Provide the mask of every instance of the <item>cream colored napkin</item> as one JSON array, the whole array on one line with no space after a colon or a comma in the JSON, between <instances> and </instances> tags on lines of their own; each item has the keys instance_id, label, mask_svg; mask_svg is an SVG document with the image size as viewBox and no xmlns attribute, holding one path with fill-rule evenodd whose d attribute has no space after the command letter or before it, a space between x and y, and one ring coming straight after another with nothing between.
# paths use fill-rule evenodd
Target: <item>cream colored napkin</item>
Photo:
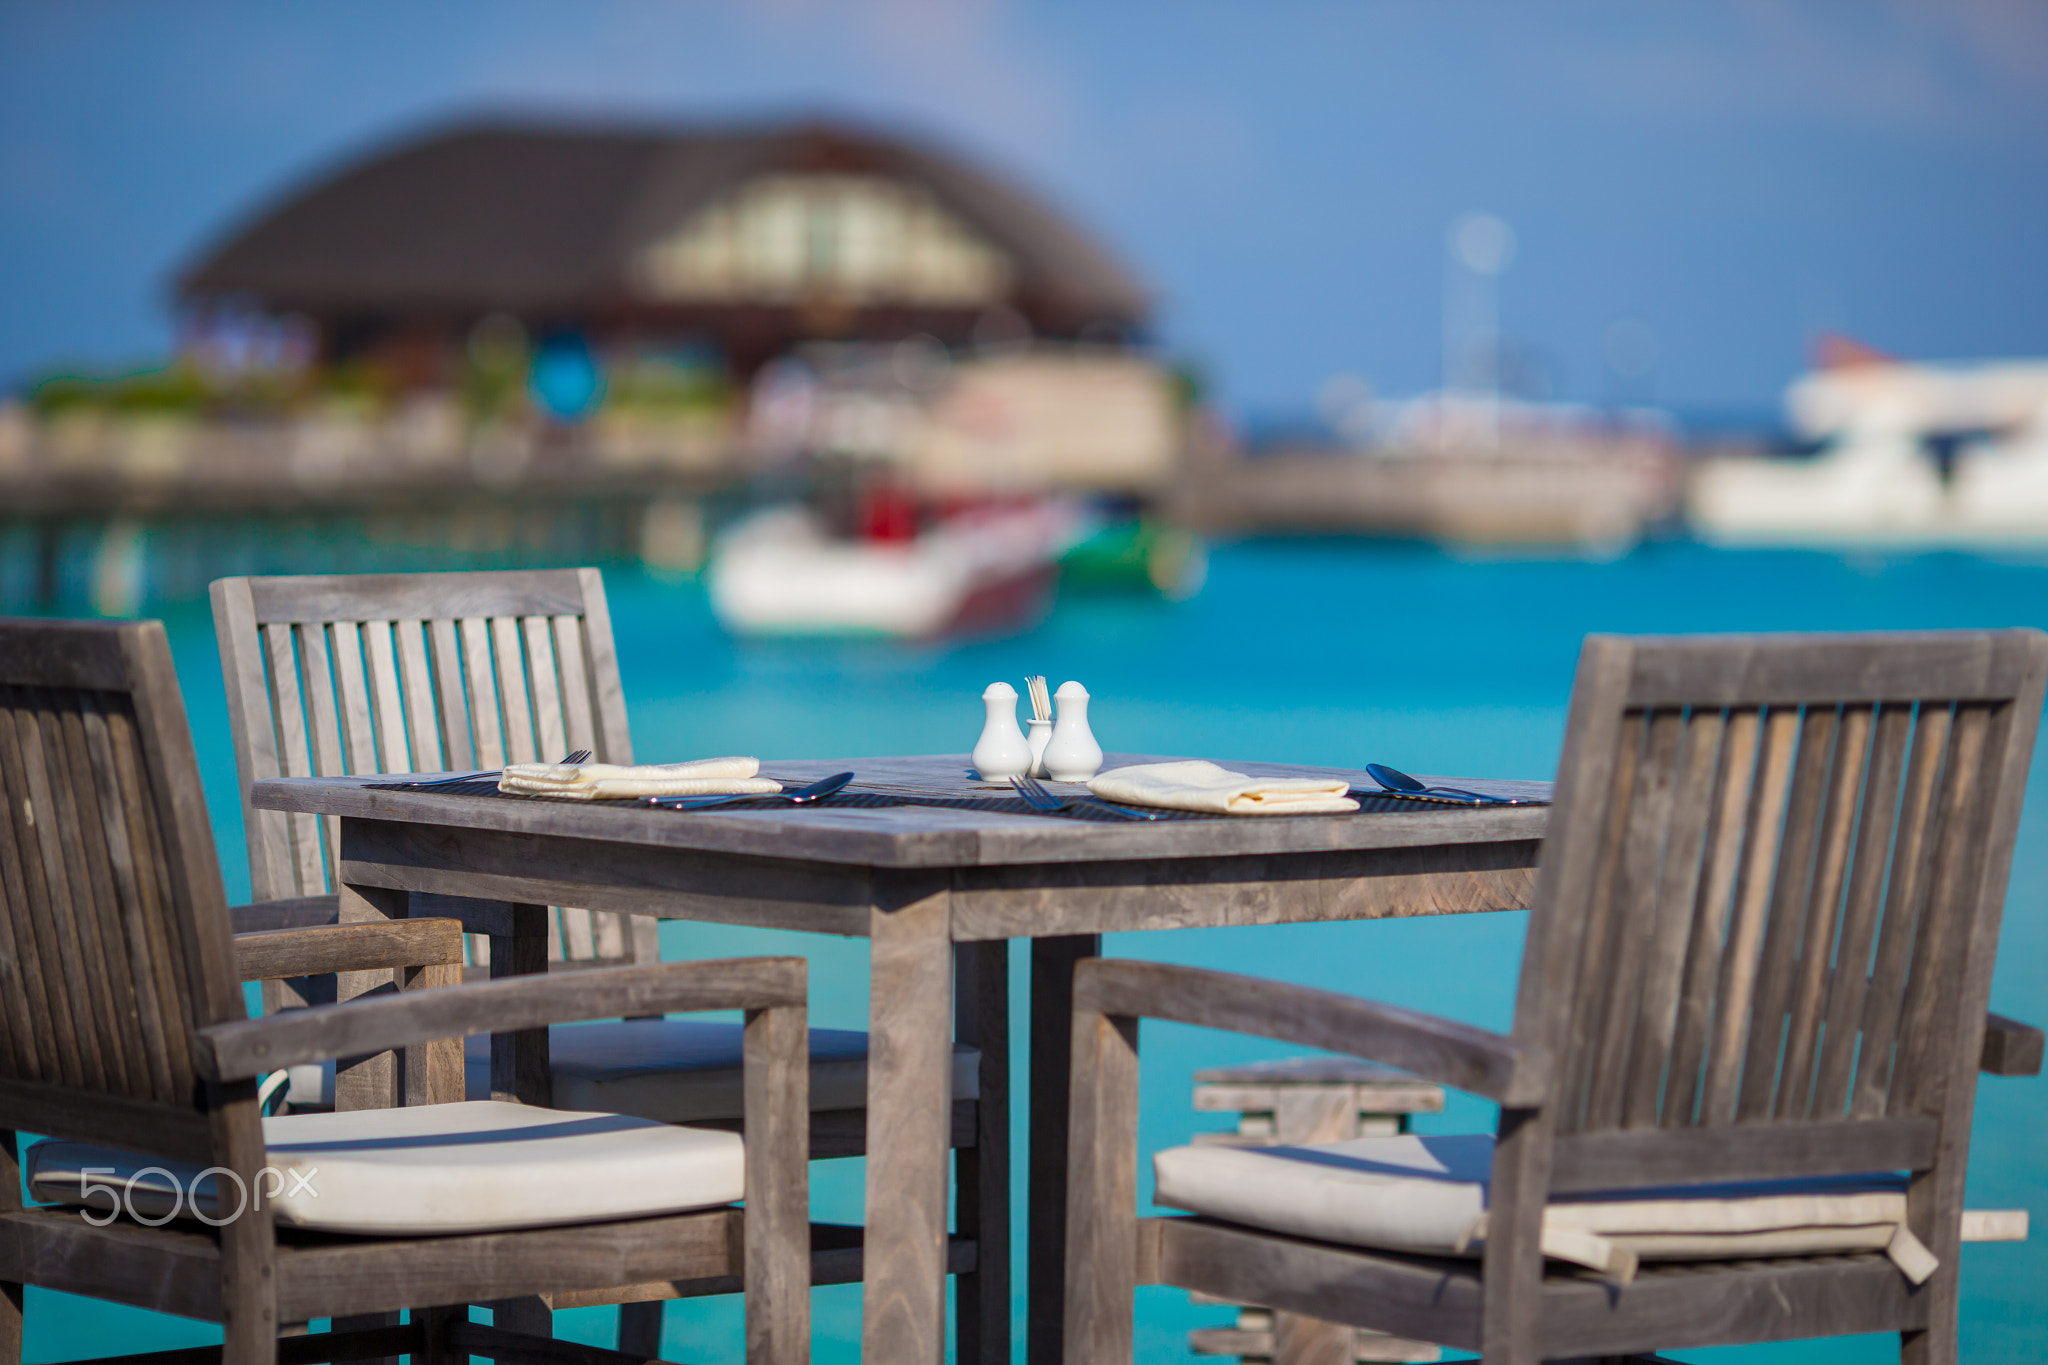
<instances>
[{"instance_id":1,"label":"cream colored napkin","mask_svg":"<svg viewBox=\"0 0 2048 1365\"><path fill-rule=\"evenodd\" d=\"M557 764L508 765L499 779L500 792L578 800L628 799L649 796L772 794L782 790L780 782L758 777L758 760L750 757L726 757L663 765Z\"/></svg>"},{"instance_id":2,"label":"cream colored napkin","mask_svg":"<svg viewBox=\"0 0 2048 1365\"><path fill-rule=\"evenodd\" d=\"M1292 778L1262 778L1228 770L1208 761L1190 760L1177 762L1129 766L1100 773L1088 783L1091 791L1103 799L1130 804L1229 815L1270 815L1350 812L1359 809L1358 803L1347 796L1348 783L1340 779Z\"/></svg>"}]
</instances>

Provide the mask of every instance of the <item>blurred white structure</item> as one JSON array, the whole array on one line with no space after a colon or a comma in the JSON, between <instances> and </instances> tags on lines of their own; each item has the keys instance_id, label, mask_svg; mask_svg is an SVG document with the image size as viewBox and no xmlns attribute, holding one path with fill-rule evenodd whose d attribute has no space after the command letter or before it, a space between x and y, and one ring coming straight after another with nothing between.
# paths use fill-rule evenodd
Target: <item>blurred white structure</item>
<instances>
[{"instance_id":1,"label":"blurred white structure","mask_svg":"<svg viewBox=\"0 0 2048 1365\"><path fill-rule=\"evenodd\" d=\"M2048 540L2048 359L1924 364L1897 361L1847 342L1824 346L1822 367L1797 379L1786 392L1787 415L1800 436L1825 443L1819 455L1807 460L1739 458L1705 462L1694 474L1689 492L1689 517L1699 534L1718 542L1766 544L1855 543L1946 544Z\"/></svg>"},{"instance_id":2,"label":"blurred white structure","mask_svg":"<svg viewBox=\"0 0 2048 1365\"><path fill-rule=\"evenodd\" d=\"M1146 494L1159 492L1178 475L1186 436L1172 377L1153 360L1130 351L1086 347L1033 347L953 358L931 338L920 337L884 346L843 343L813 346L764 370L755 387L747 439L755 462L770 463L805 452L887 462L923 494L941 497L1034 494L1058 490Z\"/></svg>"},{"instance_id":3,"label":"blurred white structure","mask_svg":"<svg viewBox=\"0 0 2048 1365\"><path fill-rule=\"evenodd\" d=\"M1670 418L1650 408L1605 412L1578 404L1528 402L1470 390L1441 390L1404 400L1375 401L1368 384L1346 376L1325 386L1320 403L1326 421L1346 439L1343 447L1274 445L1245 456L1198 459L1176 502L1176 515L1190 525L1213 531L1323 531L1424 537L1464 545L1551 546L1603 557L1627 551L1650 528L1677 515L1683 480Z\"/></svg>"},{"instance_id":4,"label":"blurred white structure","mask_svg":"<svg viewBox=\"0 0 2048 1365\"><path fill-rule=\"evenodd\" d=\"M1095 528L1080 504L1070 498L1047 499L969 508L907 539L894 542L833 537L806 508L790 505L767 508L736 523L719 538L709 570L709 594L714 613L728 630L741 635L862 635L915 639L1008 630L1027 623L1046 608L1056 578L1058 558Z\"/></svg>"}]
</instances>

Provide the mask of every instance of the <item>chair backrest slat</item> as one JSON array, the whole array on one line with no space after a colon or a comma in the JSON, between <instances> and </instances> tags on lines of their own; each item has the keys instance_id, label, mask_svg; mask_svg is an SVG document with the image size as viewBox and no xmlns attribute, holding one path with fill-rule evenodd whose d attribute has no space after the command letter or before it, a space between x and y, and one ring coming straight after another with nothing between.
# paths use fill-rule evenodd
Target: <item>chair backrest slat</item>
<instances>
[{"instance_id":1,"label":"chair backrest slat","mask_svg":"<svg viewBox=\"0 0 2048 1365\"><path fill-rule=\"evenodd\" d=\"M411 755L393 637L393 624L388 621L370 621L361 626L365 666L367 671L372 720L381 766L388 771L426 770Z\"/></svg>"},{"instance_id":2,"label":"chair backrest slat","mask_svg":"<svg viewBox=\"0 0 2048 1365\"><path fill-rule=\"evenodd\" d=\"M551 761L569 753L557 666L548 617L526 616L519 621L531 686L538 751L546 760Z\"/></svg>"},{"instance_id":3,"label":"chair backrest slat","mask_svg":"<svg viewBox=\"0 0 2048 1365\"><path fill-rule=\"evenodd\" d=\"M1612 774L1614 798L1596 841L1598 864L1592 896L1579 929L1581 948L1593 971L1605 973L1613 949L1618 880L1623 864L1629 796L1634 787L1641 747L1640 727L1628 729L1618 747ZM1561 1065L1569 1075L1559 1107L1560 1131L1576 1131L1585 1107L1597 1048L1599 1016L1605 1001L1589 992L1569 1001L1567 1040Z\"/></svg>"},{"instance_id":4,"label":"chair backrest slat","mask_svg":"<svg viewBox=\"0 0 2048 1365\"><path fill-rule=\"evenodd\" d=\"M428 621L427 626L435 689L438 701L439 736L443 749L443 759L449 771L470 770L477 766L465 695L462 647L454 619L442 618Z\"/></svg>"},{"instance_id":5,"label":"chair backrest slat","mask_svg":"<svg viewBox=\"0 0 2048 1365\"><path fill-rule=\"evenodd\" d=\"M592 922L595 915L564 913L561 917L561 958L566 961L587 961L596 957L596 941Z\"/></svg>"},{"instance_id":6,"label":"chair backrest slat","mask_svg":"<svg viewBox=\"0 0 2048 1365\"><path fill-rule=\"evenodd\" d=\"M337 621L315 629L325 629L330 635L337 696L340 704L341 737L348 773L368 773L403 770L381 762L378 753L367 677L365 672L360 624L352 621Z\"/></svg>"},{"instance_id":7,"label":"chair backrest slat","mask_svg":"<svg viewBox=\"0 0 2048 1365\"><path fill-rule=\"evenodd\" d=\"M242 1014L217 867L185 717L160 624L0 621L0 961L0 1079L120 1097L189 1113L200 1101L189 1054L193 1029ZM66 1108L15 1093L24 1125L60 1133ZM135 1133L134 1142L148 1150L149 1133Z\"/></svg>"},{"instance_id":8,"label":"chair backrest slat","mask_svg":"<svg viewBox=\"0 0 2048 1365\"><path fill-rule=\"evenodd\" d=\"M57 846L41 743L37 699L33 689L11 689L0 717L0 774L9 792L9 815L14 817L24 876L23 914L15 915L19 947L24 948L31 990L37 993L42 1026L39 1049L51 1069L36 1079L71 1085L88 1085L93 1059L80 1034L81 1022L62 970L65 953L59 938L61 921L67 917L62 852Z\"/></svg>"},{"instance_id":9,"label":"chair backrest slat","mask_svg":"<svg viewBox=\"0 0 2048 1365\"><path fill-rule=\"evenodd\" d=\"M1615 890L1603 908L1602 954L1596 970L1620 983L1616 990L1586 996L1590 1051L1585 1100L1578 1120L1587 1127L1606 1128L1620 1122L1634 1039L1635 1021L1642 994L1648 935L1630 931L1630 911L1656 897L1662 836L1672 808L1682 717L1673 711L1653 716L1636 741L1642 746L1628 806Z\"/></svg>"},{"instance_id":10,"label":"chair backrest slat","mask_svg":"<svg viewBox=\"0 0 2048 1365\"><path fill-rule=\"evenodd\" d=\"M565 751L612 752L614 762L631 763L630 749L622 753L614 746L600 746L597 733L597 712L593 704L588 677L590 660L584 645L583 621L573 615L557 615L551 618L556 656L559 666L560 701L566 724Z\"/></svg>"},{"instance_id":11,"label":"chair backrest slat","mask_svg":"<svg viewBox=\"0 0 2048 1365\"><path fill-rule=\"evenodd\" d=\"M489 620L482 618L469 618L459 622L468 709L467 724L473 739L474 762L486 768L500 768L508 762L504 744L498 694L493 675Z\"/></svg>"},{"instance_id":12,"label":"chair backrest slat","mask_svg":"<svg viewBox=\"0 0 2048 1365\"><path fill-rule=\"evenodd\" d=\"M2030 631L1924 636L1668 641L1589 640L1531 925L1516 1027L1556 1056L1555 1132L1574 1141L1612 1131L1934 1117L1947 1115L1963 1033L1983 1025L1964 1013L1970 992L1988 984L1985 933L1994 933L2024 770L2039 718L2048 639Z\"/></svg>"},{"instance_id":13,"label":"chair backrest slat","mask_svg":"<svg viewBox=\"0 0 2048 1365\"><path fill-rule=\"evenodd\" d=\"M246 675L230 694L265 696L265 686L277 702L266 708L271 724L261 724L261 714L236 722L237 734L252 748L251 768L284 776L313 776L312 757L299 678L299 665L291 624L263 624L255 641L240 643L247 635L238 636L238 650L259 649L261 667L253 678ZM244 773L242 785L253 877L260 883L316 885L324 878L320 822L312 815L249 811L246 806L250 773ZM238 668L247 661L238 657Z\"/></svg>"},{"instance_id":14,"label":"chair backrest slat","mask_svg":"<svg viewBox=\"0 0 2048 1365\"><path fill-rule=\"evenodd\" d=\"M174 910L173 870L166 861L145 859L143 850L162 847L161 806L141 782L143 741L137 731L138 717L128 710L106 706L108 727L118 773L123 814L122 826L137 867L134 917L141 930L130 938L130 954L144 956L153 982L158 1024L162 1040L161 1066L173 1097L191 1093L194 1082L190 1059L188 984L185 977L186 964L197 950L190 945L200 936Z\"/></svg>"},{"instance_id":15,"label":"chair backrest slat","mask_svg":"<svg viewBox=\"0 0 2048 1365\"><path fill-rule=\"evenodd\" d=\"M1682 747L1669 797L1668 842L1658 880L1652 922L1645 942L1640 1002L1625 1032L1632 1049L1625 1076L1616 1078L1624 1085L1622 1122L1631 1127L1656 1123L1666 1066L1677 1030L1701 870L1700 851L1706 836L1716 783L1723 717L1712 712L1683 726ZM1675 713L1660 713L1659 722L1668 717L1674 730L1682 721Z\"/></svg>"},{"instance_id":16,"label":"chair backrest slat","mask_svg":"<svg viewBox=\"0 0 2048 1365\"><path fill-rule=\"evenodd\" d=\"M1744 1057L1745 1029L1756 990L1760 950L1791 779L1798 713L1779 710L1761 718L1761 753L1751 789L1726 935L1721 946L1711 1029L1702 1090L1695 1112L1698 1124L1713 1125L1732 1121ZM1682 1116L1674 1126L1684 1126L1691 1121Z\"/></svg>"},{"instance_id":17,"label":"chair backrest slat","mask_svg":"<svg viewBox=\"0 0 2048 1365\"><path fill-rule=\"evenodd\" d=\"M93 889L82 865L80 846L84 836L75 814L73 785L62 735L63 717L76 715L75 706L91 704L85 695L72 700L44 694L32 708L16 713L41 851L53 934L43 964L68 1002L80 1068L72 1083L120 1093L122 1080L116 1048L108 1035L114 1026L103 984L104 963L93 927Z\"/></svg>"},{"instance_id":18,"label":"chair backrest slat","mask_svg":"<svg viewBox=\"0 0 2048 1365\"><path fill-rule=\"evenodd\" d=\"M402 682L403 705L413 765L418 771L439 771L443 769L443 754L427 635L421 620L398 620L393 627L397 657L396 667Z\"/></svg>"},{"instance_id":19,"label":"chair backrest slat","mask_svg":"<svg viewBox=\"0 0 2048 1365\"><path fill-rule=\"evenodd\" d=\"M518 624L515 618L495 617L489 623L497 674L497 686L506 732L506 757L508 763L532 764L542 760L535 742L535 727ZM561 757L560 752L548 756L550 761Z\"/></svg>"},{"instance_id":20,"label":"chair backrest slat","mask_svg":"<svg viewBox=\"0 0 2048 1365\"><path fill-rule=\"evenodd\" d=\"M1739 870L1739 856L1748 805L1748 783L1757 758L1761 719L1755 710L1736 710L1724 718L1713 714L1695 719L1693 731L1703 745L1718 739L1706 827L1699 842L1703 865L1697 877L1696 909L1688 926L1681 982L1667 1045L1669 1060L1659 1097L1664 1126L1690 1124L1706 1059L1717 988L1722 976L1722 951L1729 906ZM1655 1060L1646 1056L1631 1084L1647 1091L1653 1084L1642 1074ZM1640 1105L1629 1115L1632 1123L1645 1121Z\"/></svg>"},{"instance_id":21,"label":"chair backrest slat","mask_svg":"<svg viewBox=\"0 0 2048 1365\"><path fill-rule=\"evenodd\" d=\"M1809 904L1812 870L1838 718L1831 708L1813 707L1800 717L1799 736L1782 831L1778 841L1775 874L1749 1001L1749 1019L1740 1025L1746 1034L1741 1080L1736 1099L1735 1116L1738 1123L1770 1115L1776 1090L1794 953Z\"/></svg>"},{"instance_id":22,"label":"chair backrest slat","mask_svg":"<svg viewBox=\"0 0 2048 1365\"><path fill-rule=\"evenodd\" d=\"M1833 964L1852 838L1867 770L1872 713L1869 706L1845 706L1837 724L1831 770L1819 830L1806 917L1797 958L1793 964L1781 1076L1773 1109L1776 1117L1806 1117L1810 1112L1813 1070L1823 1016L1823 997Z\"/></svg>"},{"instance_id":23,"label":"chair backrest slat","mask_svg":"<svg viewBox=\"0 0 2048 1365\"><path fill-rule=\"evenodd\" d=\"M1849 1108L1853 1117L1874 1117L1886 1113L1902 1002L1914 945L1920 902L1926 893L1939 793L1937 787L1954 717L1949 707L1923 707L1918 717L1902 806L1896 825L1889 886L1863 1013L1856 1085Z\"/></svg>"},{"instance_id":24,"label":"chair backrest slat","mask_svg":"<svg viewBox=\"0 0 2048 1365\"><path fill-rule=\"evenodd\" d=\"M1931 1062L1940 1043L1937 1035L1951 1016L1963 960L1958 950L1968 937L1974 867L1981 858L1986 811L1983 786L1994 719L1989 708L1979 705L1958 705L1938 803L1934 858L1902 1007L1895 1050L1893 1082L1886 1101L1886 1114L1925 1112L1938 1107L1947 1077Z\"/></svg>"},{"instance_id":25,"label":"chair backrest slat","mask_svg":"<svg viewBox=\"0 0 2048 1365\"><path fill-rule=\"evenodd\" d=\"M157 900L152 869L137 867L130 809L134 796L122 790L122 774L129 766L116 754L132 754L131 718L122 713L110 718L100 703L83 712L84 731L92 768L109 883L104 904L114 920L106 932L113 983L141 1040L129 1048L131 1095L175 1094L180 1081L169 1064L170 1048L165 1011L168 983L161 975L169 966L168 945L156 912L147 909ZM126 973L119 972L115 953L125 954Z\"/></svg>"},{"instance_id":26,"label":"chair backrest slat","mask_svg":"<svg viewBox=\"0 0 2048 1365\"><path fill-rule=\"evenodd\" d=\"M1821 1040L1814 1084L1806 1112L1810 1115L1845 1111L1875 936L1886 879L1892 832L1896 828L1906 751L1912 734L1913 711L1906 706L1883 707L1874 721L1866 793L1855 837L1855 850L1841 919L1835 965L1826 977L1826 999L1820 1008Z\"/></svg>"},{"instance_id":27,"label":"chair backrest slat","mask_svg":"<svg viewBox=\"0 0 2048 1365\"><path fill-rule=\"evenodd\" d=\"M573 749L590 749L603 761L632 761L601 579L595 570L221 580L213 591L250 831L252 883L258 900L329 892L338 857L336 821L249 809L249 782L268 776L484 768L555 759ZM550 940L575 960L632 958L647 942L611 919L572 909Z\"/></svg>"},{"instance_id":28,"label":"chair backrest slat","mask_svg":"<svg viewBox=\"0 0 2048 1365\"><path fill-rule=\"evenodd\" d=\"M101 1064L110 1088L130 1094L130 1068L140 1077L147 1070L140 1054L139 1024L123 951L117 905L105 843L106 830L96 774L91 767L85 734L85 716L98 713L97 697L81 697L78 707L55 708L46 714L45 726L62 792L58 805L58 820L72 872L73 914L80 953L77 961L85 998L93 1010Z\"/></svg>"}]
</instances>

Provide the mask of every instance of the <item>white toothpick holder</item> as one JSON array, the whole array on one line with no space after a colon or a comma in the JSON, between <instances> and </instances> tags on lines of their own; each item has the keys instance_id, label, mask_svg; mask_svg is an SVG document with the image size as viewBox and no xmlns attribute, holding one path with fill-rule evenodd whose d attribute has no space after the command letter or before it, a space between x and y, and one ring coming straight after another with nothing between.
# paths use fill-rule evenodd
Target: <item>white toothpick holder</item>
<instances>
[{"instance_id":1,"label":"white toothpick holder","mask_svg":"<svg viewBox=\"0 0 2048 1365\"><path fill-rule=\"evenodd\" d=\"M1042 761L1044 753L1052 736L1054 725L1052 720L1041 720L1034 717L1027 720L1028 731L1027 740L1031 757L1030 776L1043 778L1047 775Z\"/></svg>"}]
</instances>

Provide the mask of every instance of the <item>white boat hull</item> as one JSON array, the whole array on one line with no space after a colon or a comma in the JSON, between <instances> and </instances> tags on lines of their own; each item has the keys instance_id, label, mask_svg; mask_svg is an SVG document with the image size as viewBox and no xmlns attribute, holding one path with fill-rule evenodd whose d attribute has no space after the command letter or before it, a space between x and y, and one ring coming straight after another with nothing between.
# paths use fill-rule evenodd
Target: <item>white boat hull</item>
<instances>
[{"instance_id":1,"label":"white boat hull","mask_svg":"<svg viewBox=\"0 0 2048 1365\"><path fill-rule=\"evenodd\" d=\"M1057 576L1057 558L1077 540L1083 522L1077 509L1064 503L957 521L904 544L830 541L801 508L773 508L738 523L719 541L708 578L713 611L728 630L745 635L867 635L914 639L1022 625L1044 607Z\"/></svg>"}]
</instances>

